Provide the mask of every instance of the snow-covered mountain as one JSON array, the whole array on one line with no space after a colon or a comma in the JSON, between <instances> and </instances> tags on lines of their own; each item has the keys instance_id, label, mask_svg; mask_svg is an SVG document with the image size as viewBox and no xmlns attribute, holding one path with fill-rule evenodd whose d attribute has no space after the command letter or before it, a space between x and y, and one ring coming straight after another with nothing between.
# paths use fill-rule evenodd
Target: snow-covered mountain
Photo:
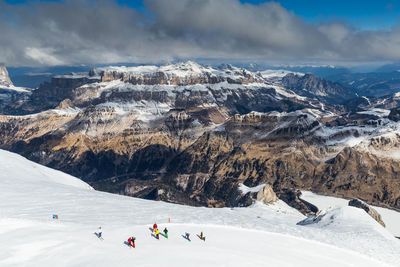
<instances>
[{"instance_id":1,"label":"snow-covered mountain","mask_svg":"<svg viewBox=\"0 0 400 267\"><path fill-rule=\"evenodd\" d=\"M7 112L7 108L6 107L11 105L14 106L19 106L24 102L28 100L28 98L31 93L29 89L21 87L14 86L11 80L10 80L8 72L5 66L0 66L0 111Z\"/></svg>"},{"instance_id":2,"label":"snow-covered mountain","mask_svg":"<svg viewBox=\"0 0 400 267\"><path fill-rule=\"evenodd\" d=\"M314 97L322 101L336 104L343 103L351 99L356 97L356 95L351 88L347 88L338 83L335 83L315 76L311 74L299 75L289 73L282 78L282 83L285 88L292 90L298 94L304 96L313 98Z\"/></svg>"},{"instance_id":3,"label":"snow-covered mountain","mask_svg":"<svg viewBox=\"0 0 400 267\"><path fill-rule=\"evenodd\" d=\"M250 266L342 266L400 266L398 255L400 243L393 235L375 221L363 210L352 207L335 207L326 210L326 222L306 226L298 225L305 217L282 202L269 206L259 203L247 208L224 208L218 209L190 207L127 197L95 191L89 186L76 178L31 162L15 154L0 150L0 266L132 266L132 264L140 266ZM162 237L158 240L151 236L150 228L155 221L161 229L167 227L169 231L169 239ZM398 231L399 213L394 213L389 216L383 215L384 220ZM131 236L136 236L136 248L131 248L123 243ZM303 196L319 206L326 197L311 198L308 193ZM102 226L103 240L98 239L95 233ZM200 240L197 236L201 231L206 235L206 242ZM191 237L190 243L181 236L188 231ZM53 215L58 215L58 219L53 219Z\"/></svg>"},{"instance_id":4,"label":"snow-covered mountain","mask_svg":"<svg viewBox=\"0 0 400 267\"><path fill-rule=\"evenodd\" d=\"M349 109L350 104L332 104L316 95L323 93L328 97L342 97L344 88L313 76L289 73L281 70L254 72L228 65L213 68L188 62L158 66L112 67L94 69L88 73L74 73L53 77L52 81L33 91L31 98L16 110L42 111L24 116L0 116L0 147L20 153L33 160L80 177L97 189L138 197L195 205L219 207L251 204L252 200L240 194L239 184L252 187L265 183L271 184L278 197L305 213L310 213L309 208L298 199L298 190L310 189L319 193L363 198L370 203L400 208L399 182L396 178L400 170L400 161L396 151L399 145L398 125L389 114L392 107L367 104L357 109ZM308 96L302 96L285 86L284 80L294 76L300 81L293 83L306 86ZM392 103L397 103L393 95Z\"/></svg>"},{"instance_id":5,"label":"snow-covered mountain","mask_svg":"<svg viewBox=\"0 0 400 267\"><path fill-rule=\"evenodd\" d=\"M0 89L2 90L6 90L13 91L21 93L26 93L30 92L30 90L26 88L13 86L14 85L10 79L9 76L8 72L5 66L0 66Z\"/></svg>"},{"instance_id":6,"label":"snow-covered mountain","mask_svg":"<svg viewBox=\"0 0 400 267\"><path fill-rule=\"evenodd\" d=\"M11 86L12 84L11 80L10 80L8 72L5 66L0 66L0 86L5 87Z\"/></svg>"}]
</instances>

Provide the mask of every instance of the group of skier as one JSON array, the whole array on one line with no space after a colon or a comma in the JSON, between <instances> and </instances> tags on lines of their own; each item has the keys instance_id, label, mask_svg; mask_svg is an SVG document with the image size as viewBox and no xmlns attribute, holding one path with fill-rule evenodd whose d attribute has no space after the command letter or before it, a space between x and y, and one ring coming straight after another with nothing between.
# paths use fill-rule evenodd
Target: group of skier
<instances>
[{"instance_id":1,"label":"group of skier","mask_svg":"<svg viewBox=\"0 0 400 267\"><path fill-rule=\"evenodd\" d=\"M156 222L153 226L152 233L154 233L157 240L158 238L159 240L159 236L160 232L158 228ZM165 228L163 231L164 233L164 237L167 238L168 238L168 231L166 227Z\"/></svg>"},{"instance_id":2,"label":"group of skier","mask_svg":"<svg viewBox=\"0 0 400 267\"><path fill-rule=\"evenodd\" d=\"M152 231L152 236L154 233L155 238L158 239L159 239L160 232L156 223L154 223ZM131 237L128 238L127 242L125 242L127 245L132 247L135 248L135 243L136 237L131 236ZM103 240L102 235L102 230L100 226L98 229L98 232L95 232L96 236L100 239ZM168 239L168 229L165 227L163 231L164 235L164 237ZM201 240L205 241L205 237L203 234L203 232L202 231L199 237ZM184 237L188 240L190 241L190 234L186 232Z\"/></svg>"}]
</instances>

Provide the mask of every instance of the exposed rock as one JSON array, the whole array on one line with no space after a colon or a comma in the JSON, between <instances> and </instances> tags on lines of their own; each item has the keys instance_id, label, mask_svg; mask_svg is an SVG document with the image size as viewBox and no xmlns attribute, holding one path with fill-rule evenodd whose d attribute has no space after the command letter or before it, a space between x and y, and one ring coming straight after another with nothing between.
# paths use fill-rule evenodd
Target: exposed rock
<instances>
[{"instance_id":1,"label":"exposed rock","mask_svg":"<svg viewBox=\"0 0 400 267\"><path fill-rule=\"evenodd\" d=\"M374 209L364 202L359 199L353 199L351 200L350 200L348 205L351 206L359 208L364 210L375 220L384 227L385 227L385 224L382 219L380 214Z\"/></svg>"},{"instance_id":2,"label":"exposed rock","mask_svg":"<svg viewBox=\"0 0 400 267\"><path fill-rule=\"evenodd\" d=\"M303 214L308 216L314 214L318 212L318 208L310 203L300 198L301 194L301 191L296 189L288 188L283 188L278 190L278 188L282 185L279 185L279 181L280 180L276 181L274 186L276 189L275 191L278 197L285 202L290 206L296 209Z\"/></svg>"},{"instance_id":3,"label":"exposed rock","mask_svg":"<svg viewBox=\"0 0 400 267\"><path fill-rule=\"evenodd\" d=\"M321 210L317 212L317 213L309 215L307 218L297 223L297 225L307 225L316 224L320 222L327 214L327 211L323 210Z\"/></svg>"},{"instance_id":4,"label":"exposed rock","mask_svg":"<svg viewBox=\"0 0 400 267\"><path fill-rule=\"evenodd\" d=\"M14 86L10 78L7 70L5 66L0 66L0 113L7 114L19 114L19 112L15 112L15 109L20 109L23 104L28 100L31 94L31 90L27 88L20 87Z\"/></svg>"},{"instance_id":5,"label":"exposed rock","mask_svg":"<svg viewBox=\"0 0 400 267\"><path fill-rule=\"evenodd\" d=\"M251 188L263 184L271 184L277 197L306 214L313 214L319 209L301 199L299 189L311 190L316 193L351 198L360 197L374 204L400 207L400 182L397 178L400 173L400 161L394 152L400 147L400 137L396 132L396 125L388 120L375 120L363 115L356 117L350 114L343 116L344 106L331 105L300 96L285 88L277 81L271 81L257 74L229 66L217 70L192 64L178 64L161 67L149 67L150 71L135 72L140 69L123 71L119 68L93 71L86 76L74 74L57 77L50 83L41 87L29 103L33 110L58 106L59 110L49 110L27 116L0 116L0 147L14 151L40 163L80 177L98 189L133 196L196 205L215 207L238 205L251 205L258 193L238 194L238 184L244 184Z\"/></svg>"},{"instance_id":6,"label":"exposed rock","mask_svg":"<svg viewBox=\"0 0 400 267\"><path fill-rule=\"evenodd\" d=\"M55 108L58 109L65 109L69 108L74 107L74 104L72 102L69 98L65 99Z\"/></svg>"},{"instance_id":7,"label":"exposed rock","mask_svg":"<svg viewBox=\"0 0 400 267\"><path fill-rule=\"evenodd\" d=\"M282 84L287 88L295 92L300 95L312 98L316 98L321 100L325 100L329 102L334 104L341 103L352 98L356 96L354 92L350 88L346 88L338 83L332 82L319 77L315 76L311 74L305 74L304 76L300 76L292 73L288 73L282 80Z\"/></svg>"},{"instance_id":8,"label":"exposed rock","mask_svg":"<svg viewBox=\"0 0 400 267\"><path fill-rule=\"evenodd\" d=\"M174 65L169 65L157 67L156 66L146 67L141 66L128 68L122 67L103 69L99 69L91 71L92 74L98 73L101 77L102 82L106 82L115 80L119 80L136 85L175 85L182 86L200 84L214 84L224 82L232 84L247 84L257 82L264 82L263 78L258 76L251 72L244 69L240 69L232 66L222 69L219 71L208 67L204 67L194 62L189 62L183 63L178 63Z\"/></svg>"},{"instance_id":9,"label":"exposed rock","mask_svg":"<svg viewBox=\"0 0 400 267\"><path fill-rule=\"evenodd\" d=\"M231 206L238 206L242 207L245 206L249 206L255 203L255 201L260 201L267 205L275 203L278 199L278 198L273 190L272 186L269 184L263 184L250 188L249 188L242 184L240 184L237 189L239 190L233 192L231 198L231 203L230 201Z\"/></svg>"},{"instance_id":10,"label":"exposed rock","mask_svg":"<svg viewBox=\"0 0 400 267\"><path fill-rule=\"evenodd\" d=\"M0 87L6 86L5 87L13 86L13 84L10 78L7 70L5 66L1 65L0 66Z\"/></svg>"},{"instance_id":11,"label":"exposed rock","mask_svg":"<svg viewBox=\"0 0 400 267\"><path fill-rule=\"evenodd\" d=\"M275 203L278 199L278 198L273 190L272 186L268 184L264 187L258 192L256 197L257 201L261 201L265 204L270 204Z\"/></svg>"},{"instance_id":12,"label":"exposed rock","mask_svg":"<svg viewBox=\"0 0 400 267\"><path fill-rule=\"evenodd\" d=\"M389 119L396 122L400 121L400 108L393 108L395 109L391 109L390 112L389 116L388 117Z\"/></svg>"}]
</instances>

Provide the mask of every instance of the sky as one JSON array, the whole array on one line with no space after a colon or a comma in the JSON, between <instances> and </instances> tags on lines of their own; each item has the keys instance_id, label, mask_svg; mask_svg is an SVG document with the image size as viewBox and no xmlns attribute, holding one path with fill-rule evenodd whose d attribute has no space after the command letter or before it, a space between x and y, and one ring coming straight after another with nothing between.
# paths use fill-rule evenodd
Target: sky
<instances>
[{"instance_id":1,"label":"sky","mask_svg":"<svg viewBox=\"0 0 400 267\"><path fill-rule=\"evenodd\" d=\"M279 63L359 64L375 62L391 62L400 60L400 2L391 0L372 1L364 0L302 0L282 0L273 2L258 0L83 0L46 1L25 0L0 0L0 61L9 66L40 66L125 63L155 63L191 59L211 60L224 62L235 61Z\"/></svg>"}]
</instances>

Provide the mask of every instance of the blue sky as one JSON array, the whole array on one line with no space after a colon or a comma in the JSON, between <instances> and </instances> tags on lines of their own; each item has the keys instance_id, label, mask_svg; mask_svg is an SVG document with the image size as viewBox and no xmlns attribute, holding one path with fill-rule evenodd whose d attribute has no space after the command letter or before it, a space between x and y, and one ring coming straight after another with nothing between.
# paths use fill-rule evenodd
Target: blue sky
<instances>
[{"instance_id":1,"label":"blue sky","mask_svg":"<svg viewBox=\"0 0 400 267\"><path fill-rule=\"evenodd\" d=\"M339 20L350 24L358 28L366 30L387 29L395 25L399 22L400 10L400 1L386 0L301 0L282 0L274 2L279 2L283 7L301 17L308 23L318 23L326 21ZM144 11L145 7L142 0L117 0L120 4L129 6ZM258 0L241 0L242 3L247 3L257 5L270 1Z\"/></svg>"},{"instance_id":2,"label":"blue sky","mask_svg":"<svg viewBox=\"0 0 400 267\"><path fill-rule=\"evenodd\" d=\"M305 1L287 0L280 1L282 6L298 15L302 17L308 22L318 22L335 19L343 20L354 25L362 29L380 29L389 28L397 24L400 13L400 2L384 0L331 0L309 0ZM262 1L250 1L248 2L258 3Z\"/></svg>"}]
</instances>

